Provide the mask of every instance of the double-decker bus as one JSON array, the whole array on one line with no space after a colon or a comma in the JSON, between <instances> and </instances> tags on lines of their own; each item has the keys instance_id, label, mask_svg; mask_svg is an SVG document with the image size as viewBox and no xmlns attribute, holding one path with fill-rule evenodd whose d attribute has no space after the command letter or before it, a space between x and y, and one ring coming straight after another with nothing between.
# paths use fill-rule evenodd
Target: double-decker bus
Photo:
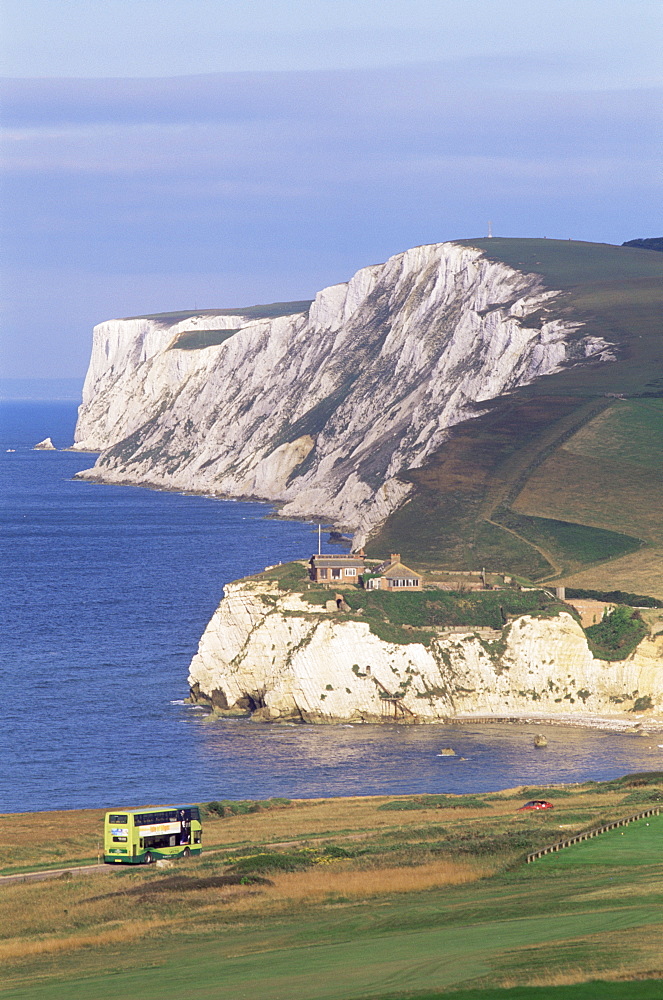
<instances>
[{"instance_id":1,"label":"double-decker bus","mask_svg":"<svg viewBox=\"0 0 663 1000\"><path fill-rule=\"evenodd\" d=\"M139 809L116 810L106 813L104 828L104 863L148 864L157 859L183 857L200 854L202 850L202 827L199 808L195 806L162 806Z\"/></svg>"}]
</instances>

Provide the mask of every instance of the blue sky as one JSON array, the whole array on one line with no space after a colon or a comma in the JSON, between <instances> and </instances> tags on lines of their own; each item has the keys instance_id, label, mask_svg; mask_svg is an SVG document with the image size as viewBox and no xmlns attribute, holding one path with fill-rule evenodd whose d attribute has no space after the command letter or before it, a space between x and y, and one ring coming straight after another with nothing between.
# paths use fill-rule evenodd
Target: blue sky
<instances>
[{"instance_id":1,"label":"blue sky","mask_svg":"<svg viewBox=\"0 0 663 1000\"><path fill-rule=\"evenodd\" d=\"M4 0L1 29L5 147L1 368L5 376L67 377L85 373L92 325L105 318L147 312L305 298L359 268L416 244L485 234L488 218L499 235L560 237L613 242L660 233L660 57L663 5L645 0L511 0L353 0L67 0Z\"/></svg>"}]
</instances>

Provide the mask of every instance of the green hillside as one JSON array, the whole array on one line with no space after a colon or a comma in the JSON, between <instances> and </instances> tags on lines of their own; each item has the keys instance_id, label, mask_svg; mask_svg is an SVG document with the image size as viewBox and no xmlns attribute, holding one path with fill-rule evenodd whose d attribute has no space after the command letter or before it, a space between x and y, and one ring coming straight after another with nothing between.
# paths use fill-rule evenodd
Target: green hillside
<instances>
[{"instance_id":1,"label":"green hillside","mask_svg":"<svg viewBox=\"0 0 663 1000\"><path fill-rule=\"evenodd\" d=\"M171 325L194 316L213 316L221 314L229 316L239 316L254 319L274 318L291 314L307 312L313 300L297 300L299 301L281 302L243 307L186 310L153 314L145 314L137 316L123 317L123 319L152 319L167 325Z\"/></svg>"},{"instance_id":2,"label":"green hillside","mask_svg":"<svg viewBox=\"0 0 663 1000\"><path fill-rule=\"evenodd\" d=\"M544 285L561 292L554 304L557 314L583 323L580 335L595 334L616 345L616 360L608 363L596 360L569 367L477 409L477 416L452 429L450 437L426 465L401 477L415 485L410 501L390 518L368 547L369 555L394 549L416 564L454 568L508 570L535 580L553 580L589 588L631 590L663 597L663 258L660 253L631 247L554 240L496 238L458 241L482 249L490 258L541 276Z\"/></svg>"}]
</instances>

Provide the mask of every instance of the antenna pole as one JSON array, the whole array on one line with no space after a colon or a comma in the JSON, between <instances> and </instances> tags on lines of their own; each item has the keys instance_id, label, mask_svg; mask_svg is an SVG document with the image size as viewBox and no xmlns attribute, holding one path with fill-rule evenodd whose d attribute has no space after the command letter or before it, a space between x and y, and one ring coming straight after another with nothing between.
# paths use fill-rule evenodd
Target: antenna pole
<instances>
[{"instance_id":1,"label":"antenna pole","mask_svg":"<svg viewBox=\"0 0 663 1000\"><path fill-rule=\"evenodd\" d=\"M321 526L319 522L318 529L318 555L321 555Z\"/></svg>"},{"instance_id":2,"label":"antenna pole","mask_svg":"<svg viewBox=\"0 0 663 1000\"><path fill-rule=\"evenodd\" d=\"M492 238L493 235L492 230L492 220L488 220L488 238Z\"/></svg>"}]
</instances>

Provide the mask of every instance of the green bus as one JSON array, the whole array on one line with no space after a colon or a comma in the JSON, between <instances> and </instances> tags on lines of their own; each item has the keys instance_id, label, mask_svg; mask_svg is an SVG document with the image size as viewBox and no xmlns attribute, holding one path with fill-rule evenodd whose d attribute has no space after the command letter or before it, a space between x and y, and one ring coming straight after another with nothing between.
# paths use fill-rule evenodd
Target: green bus
<instances>
[{"instance_id":1,"label":"green bus","mask_svg":"<svg viewBox=\"0 0 663 1000\"><path fill-rule=\"evenodd\" d=\"M149 864L157 859L184 857L202 854L202 826L199 807L190 806L165 806L118 810L106 813L104 827L104 863Z\"/></svg>"}]
</instances>

